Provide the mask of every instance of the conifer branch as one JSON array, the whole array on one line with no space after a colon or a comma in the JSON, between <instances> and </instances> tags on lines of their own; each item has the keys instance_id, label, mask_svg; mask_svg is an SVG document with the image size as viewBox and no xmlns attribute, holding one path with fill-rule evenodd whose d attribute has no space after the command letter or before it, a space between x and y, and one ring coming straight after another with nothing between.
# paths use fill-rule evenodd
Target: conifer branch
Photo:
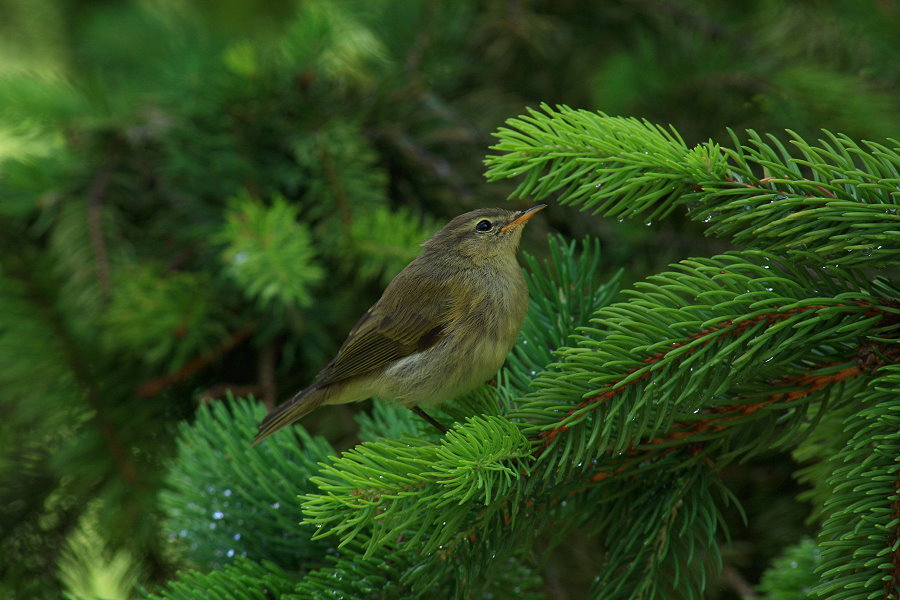
<instances>
[{"instance_id":1,"label":"conifer branch","mask_svg":"<svg viewBox=\"0 0 900 600\"><path fill-rule=\"evenodd\" d=\"M636 385L654 373L652 367L667 360L671 353L677 354L674 359L687 358L694 351L715 342L722 342L725 336L739 336L749 329L758 330L792 318L796 315L829 308L846 309L851 313L859 313L858 307L864 308L863 317L879 317L879 322L895 322L900 303L890 300L881 299L876 301L858 300L849 304L834 303L797 306L793 308L774 307L773 312L759 314L737 321L729 319L718 325L690 334L687 341L671 342L671 348L646 357L642 361L646 366L635 366L625 371L620 379L612 383L603 391L593 394L573 407L557 425L541 431L532 441L539 442L544 447L552 444L558 435L569 430L572 416L581 417L586 413L580 409L596 410L601 404L624 392L627 386ZM793 391L772 394L766 401L719 406L707 410L718 415L725 414L732 415L694 423L689 427L694 433L671 434L669 440L691 436L710 429L717 430L722 422L749 415L769 404L801 398L828 386L862 374L864 370L883 365L876 362L864 368L858 365L846 367L835 373L788 376L769 385L781 388L798 388ZM900 341L889 348L888 355L893 360L900 360ZM895 309L889 312L881 311L873 306L877 304ZM829 369L841 363L832 362L824 367ZM861 345L857 353L862 353L864 349ZM667 441L661 438L655 442ZM684 347L688 352L681 352Z\"/></svg>"},{"instance_id":2,"label":"conifer branch","mask_svg":"<svg viewBox=\"0 0 900 600\"><path fill-rule=\"evenodd\" d=\"M269 561L255 562L241 557L231 564L224 566L221 570L210 573L184 572L178 580L172 582L157 594L151 594L144 597L148 600L194 600L205 597L213 597L223 600L268 600L285 597L293 592L296 585L295 577Z\"/></svg>"},{"instance_id":3,"label":"conifer branch","mask_svg":"<svg viewBox=\"0 0 900 600\"><path fill-rule=\"evenodd\" d=\"M774 252L782 252L796 261L818 264L888 264L900 255L900 143L888 139L892 147L873 142L858 143L845 136L824 132L826 139L813 146L790 130L792 153L774 136L763 137L749 129L745 145L732 133L734 148L722 148L711 142L689 149L677 133L647 122L543 104L540 109L507 122L496 134L500 141L492 149L504 153L488 156L488 179L523 178L512 195L540 200L556 195L561 204L573 204L596 214L623 219L640 215L651 221L665 216L681 205L692 219L705 223L710 233L729 237L738 244Z\"/></svg>"},{"instance_id":4,"label":"conifer branch","mask_svg":"<svg viewBox=\"0 0 900 600\"><path fill-rule=\"evenodd\" d=\"M815 569L821 578L814 591L821 597L833 595L840 591L853 590L861 597L883 597L893 600L900 597L900 589L896 585L900 552L900 531L897 527L897 494L900 477L900 397L900 363L883 366L860 397L861 407L848 415L843 425L851 434L850 441L828 460L834 466L828 481L835 491L825 502L825 518L818 536L818 546L822 554L822 563Z\"/></svg>"},{"instance_id":5,"label":"conifer branch","mask_svg":"<svg viewBox=\"0 0 900 600\"><path fill-rule=\"evenodd\" d=\"M60 345L67 364L87 403L93 413L91 419L96 426L108 450L121 479L138 489L147 489L147 483L131 460L131 453L121 438L117 427L109 415L96 381L89 364L84 359L84 352L63 319L54 306L54 302L46 294L40 281L35 278L29 265L23 262L17 272L18 279L23 282L27 294L31 302L49 325Z\"/></svg>"},{"instance_id":6,"label":"conifer branch","mask_svg":"<svg viewBox=\"0 0 900 600\"><path fill-rule=\"evenodd\" d=\"M596 483L627 471L630 467L675 451L684 451L693 456L704 454L704 444L724 437L729 428L741 425L760 410L773 405L785 405L865 373L867 369L858 364L845 364L830 363L814 369L813 373L787 377L771 384L777 388L794 388L793 391L774 393L765 400L754 402L737 402L713 406L700 410L689 420L676 423L662 436L637 443L625 453L625 460L618 460L598 469L589 479ZM835 367L843 367L835 372Z\"/></svg>"},{"instance_id":7,"label":"conifer branch","mask_svg":"<svg viewBox=\"0 0 900 600\"><path fill-rule=\"evenodd\" d=\"M770 396L770 382L784 378L776 369L806 369L829 356L831 362L848 362L861 351L860 337L866 332L885 330L887 341L896 338L897 302L851 289L858 284L832 276L835 272L816 274L810 286L835 286L829 295L805 299L801 288L784 287L783 283L810 276L801 269L779 274L768 256L750 254L743 258L728 255L709 261L685 261L678 272L661 275L642 285L640 300L613 305L596 313L594 321L608 330L591 329L598 339L585 338L574 348L563 350L554 370L535 378L535 389L511 415L526 420L526 435L546 447L556 444L559 435L584 422L589 429L578 436L588 435L600 449L615 439L613 449L619 451L641 439L650 439L683 416L703 408L704 402L720 403L715 394L726 390L735 378L744 377L745 396ZM766 364L766 378L743 370L756 361ZM586 458L581 440L574 460ZM657 396L655 402L648 401L651 392ZM646 301L646 310L634 310ZM590 416L602 408L602 417Z\"/></svg>"},{"instance_id":8,"label":"conifer branch","mask_svg":"<svg viewBox=\"0 0 900 600\"><path fill-rule=\"evenodd\" d=\"M207 566L217 566L244 555L272 561L282 567L296 569L300 560L318 566L325 545L311 541L307 530L297 528L295 497L298 492L310 488L309 476L317 470L317 463L335 452L326 441L299 429L292 435L279 436L260 448L249 449L257 423L266 412L258 402L228 398L224 401L202 404L191 428L182 424L178 441L179 462L170 470L167 487L159 499L170 515L168 527L172 537L189 542L186 550L194 561Z\"/></svg>"}]
</instances>

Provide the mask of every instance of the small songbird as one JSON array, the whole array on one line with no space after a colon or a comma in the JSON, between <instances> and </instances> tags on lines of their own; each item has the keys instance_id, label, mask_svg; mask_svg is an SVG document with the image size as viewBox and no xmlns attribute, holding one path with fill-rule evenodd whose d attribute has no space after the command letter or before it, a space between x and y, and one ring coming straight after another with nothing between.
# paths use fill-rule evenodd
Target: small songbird
<instances>
[{"instance_id":1,"label":"small songbird","mask_svg":"<svg viewBox=\"0 0 900 600\"><path fill-rule=\"evenodd\" d=\"M339 404L379 397L411 408L443 431L447 431L418 407L446 402L478 386L496 373L514 343L528 308L528 289L515 255L525 223L546 206L538 205L521 212L492 208L475 210L456 217L424 243L422 253L393 278L378 301L356 323L333 360L323 368L313 383L270 413L260 424L254 445L324 404Z\"/></svg>"}]
</instances>

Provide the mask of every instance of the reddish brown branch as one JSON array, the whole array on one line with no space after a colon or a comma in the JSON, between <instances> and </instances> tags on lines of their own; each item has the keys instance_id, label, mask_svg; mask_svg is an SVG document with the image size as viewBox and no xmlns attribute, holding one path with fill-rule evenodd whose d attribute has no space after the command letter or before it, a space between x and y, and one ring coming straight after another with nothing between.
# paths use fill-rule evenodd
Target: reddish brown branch
<instances>
[{"instance_id":1,"label":"reddish brown branch","mask_svg":"<svg viewBox=\"0 0 900 600\"><path fill-rule=\"evenodd\" d=\"M809 198L819 198L811 194L797 194L794 192L785 192L774 189L762 187L748 183L739 181L733 178L727 177L726 181L733 183L739 186L758 191L783 195L787 193L795 194L802 197ZM837 199L837 196L820 185L813 185L813 187L819 191L825 196L832 199ZM757 181L758 184L767 184L783 178L767 177ZM807 180L795 180L794 183L812 183Z\"/></svg>"},{"instance_id":2,"label":"reddish brown branch","mask_svg":"<svg viewBox=\"0 0 900 600\"><path fill-rule=\"evenodd\" d=\"M138 387L135 393L137 397L142 398L154 397L170 386L186 379L207 367L225 355L251 335L255 329L255 324L247 323L218 345L205 353L187 362L175 372L157 377L145 382Z\"/></svg>"},{"instance_id":3,"label":"reddish brown branch","mask_svg":"<svg viewBox=\"0 0 900 600\"><path fill-rule=\"evenodd\" d=\"M789 377L773 382L772 386L797 387L802 388L789 392L772 394L765 400L749 403L737 403L711 407L699 412L700 418L674 424L667 435L652 439L627 452L627 456L634 457L655 455L659 456L682 448L692 454L698 454L702 449L702 442L674 444L705 433L716 433L738 424L740 420L753 414L767 406L778 403L789 403L807 396L824 388L858 376L870 369L866 365L856 364L827 375L809 374ZM628 469L628 465L621 465L611 470L600 470L590 477L591 482L599 482ZM816 369L832 367L836 363L829 363ZM900 517L900 501L898 501L898 517ZM898 538L900 538L900 525L898 525Z\"/></svg>"},{"instance_id":4,"label":"reddish brown branch","mask_svg":"<svg viewBox=\"0 0 900 600\"><path fill-rule=\"evenodd\" d=\"M777 403L785 403L800 399L826 387L855 377L863 373L863 369L857 364L840 370L830 375L805 374L797 376L787 377L772 383L772 387L797 387L802 388L791 392L773 394L763 401L748 403L739 403L713 406L697 414L710 417L673 424L671 433L667 436L650 440L648 447L684 439L708 432L720 432L733 425L738 421L755 413L767 406ZM835 363L830 363L820 368L834 367Z\"/></svg>"},{"instance_id":5,"label":"reddish brown branch","mask_svg":"<svg viewBox=\"0 0 900 600\"><path fill-rule=\"evenodd\" d=\"M688 350L684 355L689 355L698 347L706 346L724 335L739 335L748 329L765 322L768 326L787 319L797 314L827 308L823 305L810 305L784 311L767 313L736 323L732 320L727 320L720 325L702 330L690 335L687 341L673 343L670 349L664 352L658 352L643 359L642 364L625 371L624 376L611 384L609 388L582 401L574 408L567 413L566 418L587 407L595 411L603 402L613 398L618 394L626 390L628 386L636 384L652 372L648 369L638 377L626 383L622 383L627 377L642 369L660 363L672 352L700 340L700 344ZM543 441L542 447L547 447L559 434L568 430L569 426L562 423L556 427L542 432L537 437ZM859 301L856 306L871 306L870 304ZM851 305L833 305L837 307Z\"/></svg>"},{"instance_id":6,"label":"reddish brown branch","mask_svg":"<svg viewBox=\"0 0 900 600\"><path fill-rule=\"evenodd\" d=\"M241 385L223 383L215 385L198 396L198 403L206 403L215 401L230 393L235 396L240 397L252 396L260 395L261 391L261 387L255 384L245 385Z\"/></svg>"}]
</instances>

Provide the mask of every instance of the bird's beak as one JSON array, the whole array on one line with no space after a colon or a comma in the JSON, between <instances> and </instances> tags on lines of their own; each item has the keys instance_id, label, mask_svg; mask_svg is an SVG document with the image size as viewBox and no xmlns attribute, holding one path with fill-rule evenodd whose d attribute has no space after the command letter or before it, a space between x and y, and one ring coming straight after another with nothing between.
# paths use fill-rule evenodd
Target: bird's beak
<instances>
[{"instance_id":1,"label":"bird's beak","mask_svg":"<svg viewBox=\"0 0 900 600\"><path fill-rule=\"evenodd\" d=\"M525 223L548 205L543 204L539 204L519 213L516 216L513 220L501 228L499 231L504 233L525 224Z\"/></svg>"}]
</instances>

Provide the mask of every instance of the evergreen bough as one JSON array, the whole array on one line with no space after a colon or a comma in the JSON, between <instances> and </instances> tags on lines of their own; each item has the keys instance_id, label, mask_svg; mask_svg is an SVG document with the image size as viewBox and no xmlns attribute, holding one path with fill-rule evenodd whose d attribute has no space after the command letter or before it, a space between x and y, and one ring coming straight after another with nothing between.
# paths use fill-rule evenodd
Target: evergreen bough
<instances>
[{"instance_id":1,"label":"evergreen bough","mask_svg":"<svg viewBox=\"0 0 900 600\"><path fill-rule=\"evenodd\" d=\"M406 412L377 404L374 416L363 418L363 444L335 456L300 428L247 450L260 409L241 401L208 410L182 434L167 501L173 530L205 531L191 539L193 560L201 570L218 566L233 532L207 533L221 502L205 485L240 490L242 501L226 518L260 523L256 543L245 545L247 558L206 575L187 573L157 597L180 599L191 584L221 598L259 597L259 586L288 597L397 598L519 598L541 587L531 552L539 535L561 544L575 527L597 533L606 551L597 557L592 599L700 598L719 567L723 511L741 509L718 475L723 467L774 447L792 452L807 464L797 475L808 484L819 537L789 551L801 559L775 561L760 590L774 599L795 592L811 598L900 599L900 292L894 279L900 247L900 157L896 143L859 142L829 132L814 145L790 133L788 143L750 131L729 149L710 143L688 148L675 131L646 122L547 105L508 122L487 162L489 179L522 178L514 195L553 200L605 217L659 219L678 208L744 249L709 258L688 258L635 285L613 304L617 281L598 282L599 247L587 240L582 247L553 238L548 262L528 261L532 305L518 344L494 383L447 407L443 418L457 421L443 438L419 426ZM274 497L290 507L287 515L267 515Z\"/></svg>"}]
</instances>

